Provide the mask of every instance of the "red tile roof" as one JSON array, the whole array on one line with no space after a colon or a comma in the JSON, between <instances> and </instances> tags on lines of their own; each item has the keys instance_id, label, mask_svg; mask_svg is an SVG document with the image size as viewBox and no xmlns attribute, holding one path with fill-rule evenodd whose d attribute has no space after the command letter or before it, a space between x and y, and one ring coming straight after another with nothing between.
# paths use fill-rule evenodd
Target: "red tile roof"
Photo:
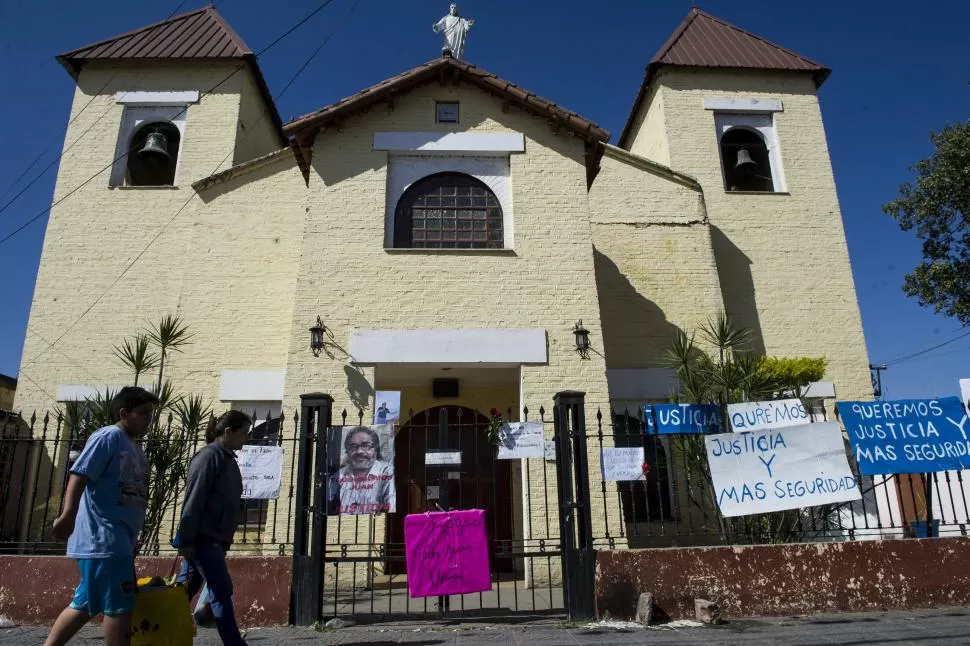
<instances>
[{"instance_id":1,"label":"red tile roof","mask_svg":"<svg viewBox=\"0 0 970 646\"><path fill-rule=\"evenodd\" d=\"M259 88L268 106L282 146L287 144L282 132L282 123L259 67L255 55L241 38L211 5L199 9L186 13L59 55L57 59L73 77L77 78L84 64L92 60L123 60L127 61L187 59L200 60L243 60L253 73Z\"/></svg>"},{"instance_id":2,"label":"red tile roof","mask_svg":"<svg viewBox=\"0 0 970 646\"><path fill-rule=\"evenodd\" d=\"M635 118L653 78L661 67L670 66L772 70L780 70L811 73L817 87L821 85L831 72L829 68L773 43L699 9L693 8L651 60L647 67L645 77L632 110L618 142L621 147L625 144Z\"/></svg>"},{"instance_id":3,"label":"red tile roof","mask_svg":"<svg viewBox=\"0 0 970 646\"><path fill-rule=\"evenodd\" d=\"M312 140L319 129L333 123L339 123L351 116L381 103L392 102L396 96L422 85L437 81L444 82L464 81L502 99L509 104L541 117L569 130L586 141L587 181L590 185L598 171L604 144L610 139L610 133L579 115L502 79L483 69L449 56L443 56L370 87L352 96L288 122L284 127L285 135L295 138L297 155L308 168L312 160Z\"/></svg>"},{"instance_id":4,"label":"red tile roof","mask_svg":"<svg viewBox=\"0 0 970 646\"><path fill-rule=\"evenodd\" d=\"M547 118L557 124L565 127L580 137L591 142L607 142L610 136L609 132L581 116L498 77L490 72L446 55L379 83L354 95L289 122L283 127L288 136L305 135L331 123L341 121L352 115L363 111L379 103L385 102L402 93L437 80L462 80L529 112Z\"/></svg>"},{"instance_id":5,"label":"red tile roof","mask_svg":"<svg viewBox=\"0 0 970 646\"><path fill-rule=\"evenodd\" d=\"M610 133L580 115L508 82L481 68L449 56L443 56L370 87L352 96L288 122L284 127L285 135L295 138L297 155L308 168L312 160L312 140L319 129L333 123L339 123L351 116L381 103L392 102L396 96L422 85L437 81L444 82L464 81L502 99L506 103L547 119L558 126L565 128L586 141L587 181L590 185L598 170L604 144L610 139Z\"/></svg>"}]
</instances>

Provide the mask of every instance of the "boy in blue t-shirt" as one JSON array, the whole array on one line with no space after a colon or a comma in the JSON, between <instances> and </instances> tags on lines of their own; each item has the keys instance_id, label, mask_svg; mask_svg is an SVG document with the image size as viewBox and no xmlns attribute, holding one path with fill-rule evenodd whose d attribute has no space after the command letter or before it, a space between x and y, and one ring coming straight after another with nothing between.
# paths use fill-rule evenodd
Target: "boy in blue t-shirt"
<instances>
[{"instance_id":1,"label":"boy in blue t-shirt","mask_svg":"<svg viewBox=\"0 0 970 646\"><path fill-rule=\"evenodd\" d=\"M130 623L136 584L134 565L135 543L144 522L148 496L148 464L141 448L135 441L146 434L152 422L154 406L159 400L154 394L138 387L124 387L112 401L112 412L117 424L99 429L88 438L80 455L71 467L62 514L53 522L53 535L59 539L68 538L67 556L78 561L81 578L70 605L58 616L44 646L61 646L67 643L91 617L104 613L103 631L106 646L127 646L130 642Z\"/></svg>"}]
</instances>

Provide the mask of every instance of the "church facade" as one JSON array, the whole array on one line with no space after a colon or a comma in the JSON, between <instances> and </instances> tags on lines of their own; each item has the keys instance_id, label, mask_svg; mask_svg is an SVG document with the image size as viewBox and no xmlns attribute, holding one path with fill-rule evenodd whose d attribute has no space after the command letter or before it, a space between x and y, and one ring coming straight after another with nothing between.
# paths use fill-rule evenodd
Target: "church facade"
<instances>
[{"instance_id":1,"label":"church facade","mask_svg":"<svg viewBox=\"0 0 970 646\"><path fill-rule=\"evenodd\" d=\"M16 408L39 411L130 381L129 373L112 358L112 347L167 314L178 314L194 337L167 369L180 391L209 397L216 407L293 411L304 393L329 393L338 411L363 409L369 422L379 391L399 391L402 417L446 406L477 410L549 409L555 392L585 391L587 411L621 409L667 400L677 382L658 363L678 328L689 332L722 310L755 333L755 350L774 356L826 356L826 380L811 387L811 397L854 399L871 397L866 348L817 94L829 70L695 8L650 62L626 125L617 140L593 122L464 60L445 55L286 124L281 122L252 52L211 6L58 57L78 83L53 199L74 193L51 210L24 349ZM307 332L320 318L325 347L312 353ZM588 330L589 349L578 351L576 329ZM446 397L434 385L449 384Z\"/></svg>"}]
</instances>

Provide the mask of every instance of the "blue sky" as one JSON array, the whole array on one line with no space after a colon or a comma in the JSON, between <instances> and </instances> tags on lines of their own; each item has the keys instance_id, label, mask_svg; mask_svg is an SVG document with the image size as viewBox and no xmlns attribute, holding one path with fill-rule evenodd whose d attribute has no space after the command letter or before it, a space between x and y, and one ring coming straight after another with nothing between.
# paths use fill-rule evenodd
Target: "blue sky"
<instances>
[{"instance_id":1,"label":"blue sky","mask_svg":"<svg viewBox=\"0 0 970 646\"><path fill-rule=\"evenodd\" d=\"M966 55L966 25L970 23L970 3L948 0L921 3L889 0L879 3L835 1L796 2L711 0L699 3L703 9L835 69L820 95L871 361L884 363L946 341L960 334L959 323L935 315L901 293L903 275L920 260L919 242L881 212L881 205L894 197L898 184L909 177L908 166L931 152L927 134L945 124L966 120L970 111L970 59ZM463 16L476 19L466 52L468 60L588 117L618 137L649 59L691 8L691 1L642 2L611 0L595 3L572 0L471 0L460 5ZM72 78L53 60L56 54L165 18L178 4L178 0L133 3L128 0L55 1L47 3L0 2L0 76L6 84L0 119L6 125L0 166L0 206L55 158L62 146L73 90ZM301 115L437 56L441 42L429 27L447 11L447 0L337 0L261 58L260 63L272 92L278 93L315 48L336 29L336 33L278 104L283 120ZM46 216L0 247L5 276L0 285L0 374L17 374L46 220ZM892 367L883 375L886 396L896 398L957 394L957 379L970 376L969 336ZM220 0L217 7L255 52L260 50L318 5L317 0ZM0 215L0 238L50 205L56 165ZM21 182L7 191L29 164L47 147L51 146ZM189 0L180 11L202 6Z\"/></svg>"}]
</instances>

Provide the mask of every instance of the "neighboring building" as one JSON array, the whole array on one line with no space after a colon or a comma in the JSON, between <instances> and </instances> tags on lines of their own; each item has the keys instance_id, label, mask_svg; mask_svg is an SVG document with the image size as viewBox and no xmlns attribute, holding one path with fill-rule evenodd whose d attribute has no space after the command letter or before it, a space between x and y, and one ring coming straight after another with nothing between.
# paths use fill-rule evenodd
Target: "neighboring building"
<instances>
[{"instance_id":1,"label":"neighboring building","mask_svg":"<svg viewBox=\"0 0 970 646\"><path fill-rule=\"evenodd\" d=\"M14 401L17 388L17 379L6 375L0 374L0 411L9 411L13 409Z\"/></svg>"},{"instance_id":2,"label":"neighboring building","mask_svg":"<svg viewBox=\"0 0 970 646\"><path fill-rule=\"evenodd\" d=\"M589 414L666 399L675 381L656 364L678 328L691 330L722 309L758 334L757 349L776 356L826 356L830 368L816 395L863 399L871 395L867 355L836 191L816 92L830 70L695 9L653 58L617 146L598 125L467 62L440 57L283 126L251 51L210 6L58 57L77 83L38 275L22 366L32 377L18 392L17 408L43 410L129 378L111 357L112 346L165 314L179 313L195 337L171 362L167 373L182 389L230 406L294 410L304 392L330 393L338 408L373 410L375 391L401 391L401 411L472 409L548 410L557 391L584 390ZM310 352L308 329L320 316L328 341L319 357ZM590 352L577 353L573 330L580 320L591 335ZM433 384L440 378L457 379L457 394L435 398ZM522 495L515 483L500 496L517 507ZM514 465L510 482L528 483ZM110 171L86 181L115 159ZM70 146L84 132L85 145Z\"/></svg>"}]
</instances>

